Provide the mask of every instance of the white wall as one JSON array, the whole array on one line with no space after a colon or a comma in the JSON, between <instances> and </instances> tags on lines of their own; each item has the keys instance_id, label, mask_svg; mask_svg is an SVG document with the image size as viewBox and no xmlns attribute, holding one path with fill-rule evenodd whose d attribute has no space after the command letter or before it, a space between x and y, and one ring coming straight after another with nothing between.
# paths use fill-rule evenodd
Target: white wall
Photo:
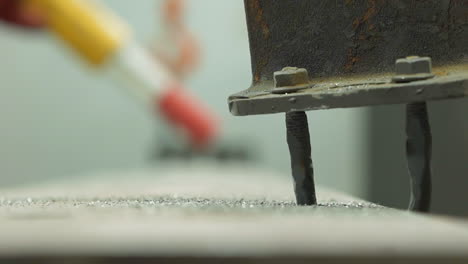
<instances>
[{"instance_id":1,"label":"white wall","mask_svg":"<svg viewBox=\"0 0 468 264\"><path fill-rule=\"evenodd\" d=\"M83 67L53 39L44 34L28 34L0 26L0 184L9 184L36 181L58 177L68 177L97 170L136 168L146 166L148 153L153 146L155 126L149 115L122 92L93 72ZM229 140L249 140L263 155L263 166L284 172L285 177L289 177L289 160L285 137L284 115L245 117L232 117L228 111L227 102L228 95L247 88L251 81L249 52L243 5L243 1L191 0L187 21L202 43L204 51L202 67L189 82L193 90L207 101L224 119L225 130ZM318 182L358 194L364 190L365 152L364 116L362 109L309 112L314 158ZM135 29L137 38L147 44L157 31L156 2L152 0L106 0L107 4L130 23Z\"/></svg>"}]
</instances>

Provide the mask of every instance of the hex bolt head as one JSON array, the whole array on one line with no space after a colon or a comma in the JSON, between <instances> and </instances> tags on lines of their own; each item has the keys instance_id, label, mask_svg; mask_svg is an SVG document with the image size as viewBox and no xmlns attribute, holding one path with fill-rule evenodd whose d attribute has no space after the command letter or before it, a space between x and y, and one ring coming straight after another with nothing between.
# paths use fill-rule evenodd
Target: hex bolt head
<instances>
[{"instance_id":1,"label":"hex bolt head","mask_svg":"<svg viewBox=\"0 0 468 264\"><path fill-rule=\"evenodd\" d=\"M274 84L276 88L283 87L302 85L304 85L308 84L309 80L309 78L307 70L303 68L289 67L285 67L280 71L274 72Z\"/></svg>"},{"instance_id":2,"label":"hex bolt head","mask_svg":"<svg viewBox=\"0 0 468 264\"><path fill-rule=\"evenodd\" d=\"M396 74L399 75L422 74L428 74L432 73L432 65L431 58L429 57L425 57L411 56L406 58L398 59L396 62Z\"/></svg>"},{"instance_id":3,"label":"hex bolt head","mask_svg":"<svg viewBox=\"0 0 468 264\"><path fill-rule=\"evenodd\" d=\"M407 82L430 79L435 76L432 73L432 63L430 57L425 57L411 56L409 57L403 58L396 60L396 75L392 78L394 82L400 83Z\"/></svg>"}]
</instances>

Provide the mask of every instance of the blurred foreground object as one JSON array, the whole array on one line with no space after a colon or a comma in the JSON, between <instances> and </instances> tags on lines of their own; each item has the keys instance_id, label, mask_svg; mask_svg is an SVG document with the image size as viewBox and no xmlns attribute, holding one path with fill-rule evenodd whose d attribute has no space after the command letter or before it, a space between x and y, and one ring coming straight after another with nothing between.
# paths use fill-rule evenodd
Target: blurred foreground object
<instances>
[{"instance_id":1,"label":"blurred foreground object","mask_svg":"<svg viewBox=\"0 0 468 264\"><path fill-rule=\"evenodd\" d=\"M199 36L195 36L190 29L190 25L186 23L188 4L190 2L183 0L157 0L158 7L156 11L157 25L160 31L151 44L150 49L156 61L160 61L164 63L173 74L180 80L186 80L199 68L201 59L200 44ZM165 129L159 129L156 135L156 144L150 158L155 161L166 161L170 160L181 161L186 161L194 159L212 159L221 163L228 161L247 161L252 159L252 151L239 141L233 142L225 137L223 131L219 132L218 140L208 149L199 150L173 143L173 138Z\"/></svg>"},{"instance_id":2,"label":"blurred foreground object","mask_svg":"<svg viewBox=\"0 0 468 264\"><path fill-rule=\"evenodd\" d=\"M162 34L158 40L153 44L152 49L156 59L161 61L166 65L168 65L170 70L177 76L180 78L184 78L195 70L199 64L200 58L200 48L197 40L189 30L184 21L186 7L187 3L183 0L164 0L158 11L157 17L162 19L157 23L161 25L162 30Z\"/></svg>"},{"instance_id":3,"label":"blurred foreground object","mask_svg":"<svg viewBox=\"0 0 468 264\"><path fill-rule=\"evenodd\" d=\"M278 113L286 113L288 141L298 204L313 204L313 198L304 203L303 196L314 198L313 171L308 140L304 140L308 135L306 119L293 120L290 113L295 112L303 116L303 111L391 104L407 104L407 159L411 182L411 195L410 210L429 212L431 189L431 148L432 142L426 101L465 97L468 93L468 1L413 1L409 0L387 1L331 1L309 0L286 1L244 0L250 43L253 81L250 88L229 97L229 108L232 114L239 116ZM305 144L295 144L298 140L289 141L290 135L294 135Z\"/></svg>"},{"instance_id":4,"label":"blurred foreground object","mask_svg":"<svg viewBox=\"0 0 468 264\"><path fill-rule=\"evenodd\" d=\"M214 114L201 104L184 89L178 80L163 64L156 61L141 47L132 39L129 28L118 18L103 7L91 0L47 0L3 1L3 7L7 8L9 16L2 16L9 21L25 24L24 15L19 16L11 15L19 12L21 2L23 10L37 10L45 20L47 27L78 53L82 58L95 67L102 68L121 81L146 103L159 112L173 125L181 129L188 137L191 144L197 147L203 147L213 141L217 133L217 122Z\"/></svg>"},{"instance_id":5,"label":"blurred foreground object","mask_svg":"<svg viewBox=\"0 0 468 264\"><path fill-rule=\"evenodd\" d=\"M22 0L0 0L0 20L1 20L17 25L23 26L26 28L36 28L41 27L45 24L44 18L41 14L39 10L24 5Z\"/></svg>"}]
</instances>

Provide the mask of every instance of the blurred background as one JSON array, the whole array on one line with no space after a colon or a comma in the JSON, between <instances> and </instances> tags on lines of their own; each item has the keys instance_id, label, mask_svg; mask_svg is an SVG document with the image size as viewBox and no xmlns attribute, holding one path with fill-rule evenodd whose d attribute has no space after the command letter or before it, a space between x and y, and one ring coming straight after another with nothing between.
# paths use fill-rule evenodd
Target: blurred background
<instances>
[{"instance_id":1,"label":"blurred background","mask_svg":"<svg viewBox=\"0 0 468 264\"><path fill-rule=\"evenodd\" d=\"M159 166L163 161L156 160L152 154L161 142L172 139L164 132L165 125L155 121L147 111L106 79L86 67L77 67L81 62L50 35L40 33L30 34L0 25L0 185L14 186L61 179L65 180L96 172L113 170L120 171ZM228 110L227 97L249 87L251 80L250 57L243 1L189 0L186 16L187 24L200 43L202 53L200 68L186 80L190 90L206 101L223 119L224 142L244 148L252 159L249 165L278 173L286 178L290 177L289 152L286 144L284 114L233 118ZM408 200L408 179L405 160L404 119L403 105L381 107L308 112L316 180L320 184L386 205L405 208ZM429 104L434 137L434 207L437 212L468 216L467 195L464 190L468 185L465 175L468 169L465 159L468 153L467 123L462 114L468 103L464 100ZM129 1L125 0L107 0L103 2L125 19L134 29L137 40L150 46L160 34L159 2L152 0Z\"/></svg>"}]
</instances>

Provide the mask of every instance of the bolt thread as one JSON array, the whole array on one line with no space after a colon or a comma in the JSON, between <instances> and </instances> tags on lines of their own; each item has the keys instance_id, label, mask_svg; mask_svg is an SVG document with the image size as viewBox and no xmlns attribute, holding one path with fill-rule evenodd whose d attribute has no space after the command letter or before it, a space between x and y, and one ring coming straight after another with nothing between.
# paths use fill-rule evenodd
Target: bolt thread
<instances>
[{"instance_id":1,"label":"bolt thread","mask_svg":"<svg viewBox=\"0 0 468 264\"><path fill-rule=\"evenodd\" d=\"M406 112L406 130L407 138L406 149L408 168L410 176L410 191L411 189L409 210L421 212L429 212L431 200L431 160L432 138L427 110L427 106L425 102L407 104Z\"/></svg>"},{"instance_id":2,"label":"bolt thread","mask_svg":"<svg viewBox=\"0 0 468 264\"><path fill-rule=\"evenodd\" d=\"M307 116L305 112L291 112L286 114L287 140L290 153L292 173L296 198L298 205L314 205L317 203L313 176L314 175L311 156L311 148Z\"/></svg>"}]
</instances>

